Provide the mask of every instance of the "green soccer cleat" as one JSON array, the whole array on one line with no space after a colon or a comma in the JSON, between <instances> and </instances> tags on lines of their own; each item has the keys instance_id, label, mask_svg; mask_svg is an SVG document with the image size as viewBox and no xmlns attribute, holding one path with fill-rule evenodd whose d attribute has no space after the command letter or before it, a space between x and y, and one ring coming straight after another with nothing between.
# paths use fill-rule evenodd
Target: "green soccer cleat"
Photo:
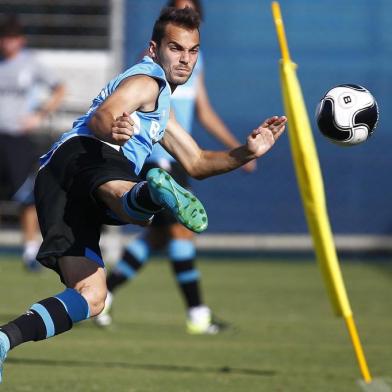
<instances>
[{"instance_id":1,"label":"green soccer cleat","mask_svg":"<svg viewBox=\"0 0 392 392\"><path fill-rule=\"evenodd\" d=\"M153 200L157 203L170 210L177 220L186 227L192 231L198 233L203 232L208 227L208 220L206 212L201 202L190 192L176 183L176 182L165 170L158 168L153 168L148 171L147 176L147 181Z\"/></svg>"}]
</instances>

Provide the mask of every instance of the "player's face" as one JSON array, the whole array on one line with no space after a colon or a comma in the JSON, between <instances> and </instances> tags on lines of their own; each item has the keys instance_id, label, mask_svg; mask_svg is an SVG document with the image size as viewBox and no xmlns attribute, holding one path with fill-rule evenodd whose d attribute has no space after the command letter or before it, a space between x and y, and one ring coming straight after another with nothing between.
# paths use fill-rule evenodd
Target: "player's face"
<instances>
[{"instance_id":1,"label":"player's face","mask_svg":"<svg viewBox=\"0 0 392 392\"><path fill-rule=\"evenodd\" d=\"M158 48L153 41L150 47L150 53L155 60L159 63L164 70L168 81L174 87L185 83L190 77L198 57L199 45L199 33L197 29L191 30L171 24L167 24L165 34Z\"/></svg>"}]
</instances>

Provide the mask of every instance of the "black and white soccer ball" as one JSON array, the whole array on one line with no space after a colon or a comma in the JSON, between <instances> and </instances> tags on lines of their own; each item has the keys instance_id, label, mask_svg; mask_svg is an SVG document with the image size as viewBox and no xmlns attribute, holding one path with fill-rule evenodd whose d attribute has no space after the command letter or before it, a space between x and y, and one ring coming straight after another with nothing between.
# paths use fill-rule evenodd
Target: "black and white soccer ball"
<instances>
[{"instance_id":1,"label":"black and white soccer ball","mask_svg":"<svg viewBox=\"0 0 392 392\"><path fill-rule=\"evenodd\" d=\"M377 102L371 93L365 88L359 85L351 84L343 84L330 89L321 100L316 111L316 120L321 133L330 140L337 144L347 146L355 145L366 141L372 134L377 125L379 115Z\"/></svg>"}]
</instances>

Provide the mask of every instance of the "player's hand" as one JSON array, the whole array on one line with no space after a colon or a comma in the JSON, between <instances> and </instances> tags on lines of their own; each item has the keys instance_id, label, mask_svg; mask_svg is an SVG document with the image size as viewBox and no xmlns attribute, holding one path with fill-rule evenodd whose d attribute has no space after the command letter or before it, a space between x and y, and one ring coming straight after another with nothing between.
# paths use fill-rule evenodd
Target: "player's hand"
<instances>
[{"instance_id":1,"label":"player's hand","mask_svg":"<svg viewBox=\"0 0 392 392\"><path fill-rule=\"evenodd\" d=\"M111 135L113 142L118 145L123 145L133 136L134 132L134 122L130 116L129 112L123 112L122 116L119 116L113 121L111 131Z\"/></svg>"},{"instance_id":2,"label":"player's hand","mask_svg":"<svg viewBox=\"0 0 392 392\"><path fill-rule=\"evenodd\" d=\"M247 147L250 153L257 158L265 154L274 144L277 139L281 136L285 129L285 125L288 119L284 116L279 117L274 115L273 117L266 119L258 128L254 129L252 133L248 136L247 141Z\"/></svg>"}]
</instances>

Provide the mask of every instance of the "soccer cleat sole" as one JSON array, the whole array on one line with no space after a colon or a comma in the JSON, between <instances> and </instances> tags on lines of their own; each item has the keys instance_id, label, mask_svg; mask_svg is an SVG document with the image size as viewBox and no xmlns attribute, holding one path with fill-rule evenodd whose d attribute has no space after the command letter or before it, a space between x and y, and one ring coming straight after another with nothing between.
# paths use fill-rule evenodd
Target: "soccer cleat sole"
<instances>
[{"instance_id":1,"label":"soccer cleat sole","mask_svg":"<svg viewBox=\"0 0 392 392\"><path fill-rule=\"evenodd\" d=\"M208 218L205 209L200 201L190 192L181 186L165 171L159 168L153 168L147 174L147 180L150 188L156 199L171 211L179 222L192 231L198 233L205 231L208 226Z\"/></svg>"}]
</instances>

